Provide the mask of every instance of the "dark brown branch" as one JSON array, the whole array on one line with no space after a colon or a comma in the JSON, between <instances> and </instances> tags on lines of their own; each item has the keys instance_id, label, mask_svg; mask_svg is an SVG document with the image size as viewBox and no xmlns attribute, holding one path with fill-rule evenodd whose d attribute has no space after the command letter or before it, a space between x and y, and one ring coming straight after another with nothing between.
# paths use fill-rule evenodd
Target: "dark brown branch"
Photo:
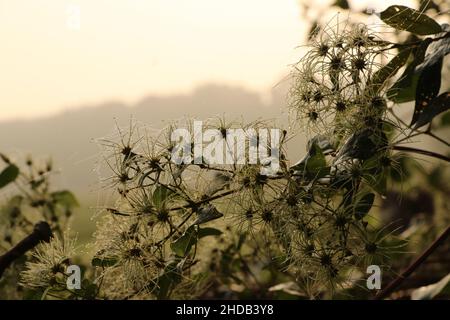
<instances>
[{"instance_id":1,"label":"dark brown branch","mask_svg":"<svg viewBox=\"0 0 450 320\"><path fill-rule=\"evenodd\" d=\"M413 47L417 47L421 45L424 41L425 40L429 39L430 43L433 42L439 41L450 37L450 32L446 32L443 36L435 38L425 38L427 39L401 44L393 43L392 47L386 48L390 50L396 48L400 49L404 48Z\"/></svg>"},{"instance_id":2,"label":"dark brown branch","mask_svg":"<svg viewBox=\"0 0 450 320\"><path fill-rule=\"evenodd\" d=\"M42 221L37 223L34 227L33 232L21 241L14 247L0 257L0 279L7 268L17 259L22 256L28 251L32 249L42 241L49 242L53 235L50 227L47 222Z\"/></svg>"},{"instance_id":3,"label":"dark brown branch","mask_svg":"<svg viewBox=\"0 0 450 320\"><path fill-rule=\"evenodd\" d=\"M401 283L415 271L434 251L438 247L443 244L450 234L450 226L447 226L446 230L431 244L429 248L418 257L408 268L395 279L386 287L382 290L378 292L374 299L375 300L381 300L389 296L395 289L399 287Z\"/></svg>"},{"instance_id":4,"label":"dark brown branch","mask_svg":"<svg viewBox=\"0 0 450 320\"><path fill-rule=\"evenodd\" d=\"M444 155L436 153L431 151L414 148L410 147L400 146L393 146L392 148L393 150L409 152L420 154L438 159L448 162L450 162L450 158Z\"/></svg>"}]
</instances>

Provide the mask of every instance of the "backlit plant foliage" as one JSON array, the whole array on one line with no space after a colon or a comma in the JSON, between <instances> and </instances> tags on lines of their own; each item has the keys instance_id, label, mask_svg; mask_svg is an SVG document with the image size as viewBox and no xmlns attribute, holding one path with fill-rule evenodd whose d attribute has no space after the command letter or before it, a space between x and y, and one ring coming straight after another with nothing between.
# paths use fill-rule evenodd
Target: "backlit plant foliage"
<instances>
[{"instance_id":1,"label":"backlit plant foliage","mask_svg":"<svg viewBox=\"0 0 450 320\"><path fill-rule=\"evenodd\" d=\"M23 164L19 164L0 152L0 157L4 165L3 169L0 173L0 189L5 188L10 195L6 201L2 201L0 208L0 276L0 298L7 298L34 297L33 290L38 288L50 287L57 284L56 279L60 279L58 286L65 285L65 268L70 262L69 258L74 254L73 241L64 236L73 216L73 210L78 206L78 202L74 195L68 190L53 190L51 186L51 178L54 174L54 169L51 161L42 161L27 157ZM7 268L8 266L5 252L9 252L13 256L17 255L17 250L12 248L25 237L34 237L42 241L48 241L52 233L55 238L51 243L44 243L38 247L32 258L18 256L14 263L13 267ZM34 288L30 290L24 290L21 286L17 288L18 283L21 279L18 274L26 267L30 268L23 273L23 280L27 287ZM25 245L29 251L34 247L34 243ZM41 221L46 221L45 226L39 225Z\"/></svg>"},{"instance_id":2,"label":"backlit plant foliage","mask_svg":"<svg viewBox=\"0 0 450 320\"><path fill-rule=\"evenodd\" d=\"M226 292L253 291L253 297L269 297L275 292L268 287L281 283L293 283L297 295L310 298L329 298L347 288L364 284L367 265L376 264L387 270L390 256L403 252L405 243L395 238L389 225L380 227L374 224L369 213L379 197L385 197L388 180L394 175L401 176L401 164L408 151L449 161L446 156L400 145L413 137L431 133L421 128L430 125L434 117L449 109L450 93L439 94L443 56L450 52L450 31L430 18L409 8L394 6L381 13L382 20L392 27L414 33L417 40L400 43L389 42L365 25L346 22L320 29L315 34L305 56L293 66L289 105L293 124L306 130L310 136L305 157L296 163L287 161L285 145L291 133L284 131L280 138L280 164L278 172L267 175L261 173L266 164L211 164L206 162L177 165L171 159L174 143L170 140L173 130L180 127L192 128L192 121L175 122L159 132L132 123L128 130L119 130L119 138L99 140L111 176L104 180L106 187L113 192L115 201L101 212L95 237L91 276L77 297L106 299L146 299L228 297ZM60 256L62 250L39 248L35 256L38 262L30 263L22 278L23 286L52 286L46 278L51 270L37 271L45 265L39 262L53 252ZM207 122L207 128L218 129L224 139L231 128L257 129L269 127L266 122L238 123L212 119ZM406 101L416 101L413 122L408 124L395 114L393 105Z\"/></svg>"}]
</instances>

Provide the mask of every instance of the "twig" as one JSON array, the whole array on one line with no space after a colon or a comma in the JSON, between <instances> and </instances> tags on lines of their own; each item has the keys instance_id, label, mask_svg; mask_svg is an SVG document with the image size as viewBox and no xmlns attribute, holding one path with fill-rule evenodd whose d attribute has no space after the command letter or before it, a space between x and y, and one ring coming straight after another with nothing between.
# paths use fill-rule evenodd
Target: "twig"
<instances>
[{"instance_id":1,"label":"twig","mask_svg":"<svg viewBox=\"0 0 450 320\"><path fill-rule=\"evenodd\" d=\"M409 276L433 253L436 248L443 244L450 234L450 226L447 226L446 230L431 244L429 248L418 257L408 268L395 279L386 287L382 290L378 292L374 299L375 300L381 300L387 297Z\"/></svg>"},{"instance_id":2,"label":"twig","mask_svg":"<svg viewBox=\"0 0 450 320\"><path fill-rule=\"evenodd\" d=\"M14 247L6 253L0 257L0 279L7 268L17 259L23 255L28 251L32 249L42 241L49 242L53 235L50 227L47 222L42 221L37 223L34 227L33 232L21 241Z\"/></svg>"},{"instance_id":3,"label":"twig","mask_svg":"<svg viewBox=\"0 0 450 320\"><path fill-rule=\"evenodd\" d=\"M450 158L444 155L436 153L431 151L414 148L410 147L400 146L397 145L392 147L393 150L409 152L411 152L424 155L431 157L432 157L448 162L450 162Z\"/></svg>"},{"instance_id":4,"label":"twig","mask_svg":"<svg viewBox=\"0 0 450 320\"><path fill-rule=\"evenodd\" d=\"M426 132L425 133L425 134L433 138L449 147L450 147L450 143L449 143L443 139L433 133L429 131L428 131Z\"/></svg>"}]
</instances>

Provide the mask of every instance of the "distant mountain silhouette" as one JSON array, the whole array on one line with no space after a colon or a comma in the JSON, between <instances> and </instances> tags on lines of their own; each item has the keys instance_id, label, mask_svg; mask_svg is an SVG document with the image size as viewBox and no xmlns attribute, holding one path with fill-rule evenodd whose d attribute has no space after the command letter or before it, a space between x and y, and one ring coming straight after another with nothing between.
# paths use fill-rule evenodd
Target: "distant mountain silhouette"
<instances>
[{"instance_id":1,"label":"distant mountain silhouette","mask_svg":"<svg viewBox=\"0 0 450 320\"><path fill-rule=\"evenodd\" d=\"M133 106L128 106L118 102L112 102L91 106L85 106L50 117L32 120L17 120L0 123L0 151L12 154L31 154L35 156L51 156L54 161L56 167L62 169L58 179L58 185L71 188L82 197L93 191L98 183L98 178L93 170L95 163L99 158L99 148L92 140L111 134L115 127L114 118L122 125L127 124L131 116L138 121L157 127L162 127L162 122L189 116L201 119L223 115L228 119L235 119L242 116L245 121L250 121L261 118L268 119L279 118L285 104L285 87L276 87L271 94L271 101L264 103L261 96L256 93L237 87L210 84L198 88L188 95L159 96L148 96Z\"/></svg>"}]
</instances>

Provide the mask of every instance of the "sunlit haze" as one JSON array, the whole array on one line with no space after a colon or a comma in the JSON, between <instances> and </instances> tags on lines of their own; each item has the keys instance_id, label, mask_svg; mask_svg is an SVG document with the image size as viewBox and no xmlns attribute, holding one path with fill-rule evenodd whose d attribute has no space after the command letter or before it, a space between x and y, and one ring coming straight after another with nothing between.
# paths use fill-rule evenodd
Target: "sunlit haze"
<instances>
[{"instance_id":1,"label":"sunlit haze","mask_svg":"<svg viewBox=\"0 0 450 320\"><path fill-rule=\"evenodd\" d=\"M0 85L0 120L47 115L68 108L114 100L132 103L149 94L161 95L187 92L201 84L215 82L241 86L261 92L275 85L287 71L288 64L295 61L296 47L302 40L305 34L297 0L259 0L196 0L192 1L176 0L0 0Z\"/></svg>"},{"instance_id":2,"label":"sunlit haze","mask_svg":"<svg viewBox=\"0 0 450 320\"><path fill-rule=\"evenodd\" d=\"M0 0L0 120L44 116L68 109L88 105L97 105L105 102L116 101L131 105L147 95L171 95L189 92L200 85L215 83L241 87L265 94L286 75L290 65L298 59L299 51L296 47L303 44L309 27L301 13L302 7L301 2L308 4L317 18L321 16L321 8L327 8L334 1L264 0L25 0ZM408 0L394 1L355 1L350 1L356 9L361 10L367 7L382 9L392 3L404 4L413 2Z\"/></svg>"}]
</instances>

